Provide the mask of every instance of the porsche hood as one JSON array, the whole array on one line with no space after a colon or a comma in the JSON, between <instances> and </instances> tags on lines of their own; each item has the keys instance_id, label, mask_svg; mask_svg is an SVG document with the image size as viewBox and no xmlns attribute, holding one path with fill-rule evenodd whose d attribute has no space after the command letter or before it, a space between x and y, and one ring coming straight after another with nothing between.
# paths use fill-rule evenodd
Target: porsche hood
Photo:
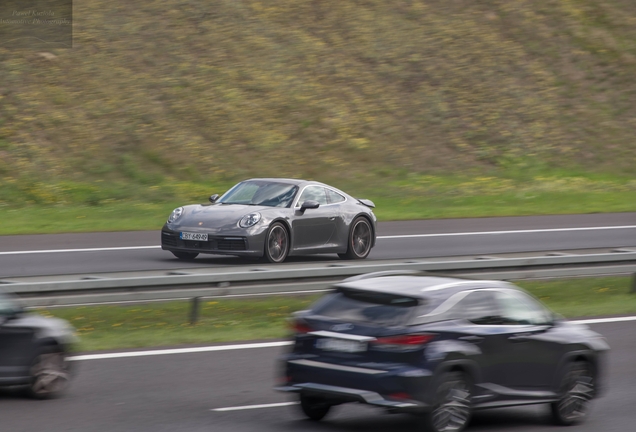
<instances>
[{"instance_id":1,"label":"porsche hood","mask_svg":"<svg viewBox=\"0 0 636 432\"><path fill-rule=\"evenodd\" d=\"M255 212L261 212L271 210L273 207L263 206L218 203L210 205L192 205L184 206L184 214L176 221L171 225L178 226L198 227L207 228L221 228L230 226L234 226L246 215Z\"/></svg>"}]
</instances>

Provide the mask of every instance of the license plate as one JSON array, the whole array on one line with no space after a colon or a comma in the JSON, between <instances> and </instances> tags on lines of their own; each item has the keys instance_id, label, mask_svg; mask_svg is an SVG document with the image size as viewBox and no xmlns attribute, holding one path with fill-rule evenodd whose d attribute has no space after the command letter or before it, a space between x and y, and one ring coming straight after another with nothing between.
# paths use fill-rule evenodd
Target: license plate
<instances>
[{"instance_id":1,"label":"license plate","mask_svg":"<svg viewBox=\"0 0 636 432\"><path fill-rule=\"evenodd\" d=\"M208 241L208 234L206 233L197 233L181 232L180 235L180 239L185 240L206 241Z\"/></svg>"},{"instance_id":2,"label":"license plate","mask_svg":"<svg viewBox=\"0 0 636 432\"><path fill-rule=\"evenodd\" d=\"M321 338L316 340L316 347L321 350L328 351L334 351L354 353L355 352L363 352L367 350L367 343L365 342L347 340L331 338Z\"/></svg>"}]
</instances>

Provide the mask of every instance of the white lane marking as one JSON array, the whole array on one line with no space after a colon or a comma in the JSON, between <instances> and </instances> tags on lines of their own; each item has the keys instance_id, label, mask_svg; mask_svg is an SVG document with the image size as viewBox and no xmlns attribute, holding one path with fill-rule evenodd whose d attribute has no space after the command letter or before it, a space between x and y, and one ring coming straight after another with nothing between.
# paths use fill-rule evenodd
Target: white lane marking
<instances>
[{"instance_id":1,"label":"white lane marking","mask_svg":"<svg viewBox=\"0 0 636 432\"><path fill-rule=\"evenodd\" d=\"M93 360L119 358L152 356L176 354L183 354L205 352L226 351L246 349L253 349L288 346L294 343L290 341L276 341L274 342L227 345L223 346L211 346L187 348L156 350L142 351L115 353L110 353L94 354L71 356L67 360L76 361ZM632 321L636 321L636 316L629 316L625 317L601 318L596 319L576 320L571 320L572 323L585 324L594 324L620 322Z\"/></svg>"},{"instance_id":2,"label":"white lane marking","mask_svg":"<svg viewBox=\"0 0 636 432\"><path fill-rule=\"evenodd\" d=\"M425 234L402 235L384 236L378 236L377 239L390 239L411 238L434 237L457 236L484 235L520 234L535 233L565 232L580 231L608 230L623 229L635 229L636 225L630 225L628 226L616 226L594 227L565 228L549 229L517 230L496 231L474 232L447 233Z\"/></svg>"},{"instance_id":3,"label":"white lane marking","mask_svg":"<svg viewBox=\"0 0 636 432\"><path fill-rule=\"evenodd\" d=\"M295 405L300 402L283 402L281 403L260 404L254 405L241 406L218 408L212 409L209 411L221 412L256 409L269 408L281 407Z\"/></svg>"},{"instance_id":4,"label":"white lane marking","mask_svg":"<svg viewBox=\"0 0 636 432\"><path fill-rule=\"evenodd\" d=\"M629 229L636 229L636 225L629 225L627 226L614 226L592 227L545 229L523 230L492 231L478 232L462 232L446 233L424 234L399 235L385 236L378 236L377 239L391 239L414 238L437 237L467 236L480 235L524 234L529 233L541 233L582 231ZM55 253L82 252L118 251L127 250L159 249L160 245L142 246L120 247L72 249L39 250L23 251L8 251L0 252L0 255L15 255L32 254Z\"/></svg>"},{"instance_id":5,"label":"white lane marking","mask_svg":"<svg viewBox=\"0 0 636 432\"><path fill-rule=\"evenodd\" d=\"M31 254L54 253L81 252L91 252L112 251L131 250L152 249L156 249L161 247L160 246L153 246L142 246L120 247L98 248L70 249L42 250L20 251L10 251L0 252L0 255L16 255Z\"/></svg>"},{"instance_id":6,"label":"white lane marking","mask_svg":"<svg viewBox=\"0 0 636 432\"><path fill-rule=\"evenodd\" d=\"M204 352L225 351L277 347L292 345L291 341L278 341L274 342L259 343L245 344L240 344L220 346L212 346L172 349L142 351L115 353L108 353L81 355L68 357L68 360L74 361L93 360L118 358L151 356L177 354L196 353Z\"/></svg>"}]
</instances>

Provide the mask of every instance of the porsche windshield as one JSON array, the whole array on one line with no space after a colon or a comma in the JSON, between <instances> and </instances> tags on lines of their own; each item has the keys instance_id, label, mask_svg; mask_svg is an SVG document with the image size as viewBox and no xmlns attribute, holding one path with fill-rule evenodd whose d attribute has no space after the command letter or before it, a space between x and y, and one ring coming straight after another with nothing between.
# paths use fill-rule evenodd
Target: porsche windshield
<instances>
[{"instance_id":1,"label":"porsche windshield","mask_svg":"<svg viewBox=\"0 0 636 432\"><path fill-rule=\"evenodd\" d=\"M280 183L259 181L242 182L236 185L220 198L218 202L225 204L232 204L255 205L275 207L289 207L291 204L298 189L297 186L284 183Z\"/></svg>"}]
</instances>

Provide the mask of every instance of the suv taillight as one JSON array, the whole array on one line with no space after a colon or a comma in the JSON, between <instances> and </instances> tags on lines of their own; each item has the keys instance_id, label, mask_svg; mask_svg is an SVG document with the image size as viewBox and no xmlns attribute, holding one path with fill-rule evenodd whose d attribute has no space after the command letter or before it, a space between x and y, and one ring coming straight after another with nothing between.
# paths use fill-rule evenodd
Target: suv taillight
<instances>
[{"instance_id":1,"label":"suv taillight","mask_svg":"<svg viewBox=\"0 0 636 432\"><path fill-rule=\"evenodd\" d=\"M296 334L306 334L314 330L309 325L303 321L299 320L294 320L290 321L290 327L292 331Z\"/></svg>"},{"instance_id":2,"label":"suv taillight","mask_svg":"<svg viewBox=\"0 0 636 432\"><path fill-rule=\"evenodd\" d=\"M422 333L420 334L398 335L399 336L381 337L371 342L371 344L374 349L386 351L409 351L418 349L434 339L436 334Z\"/></svg>"}]
</instances>

